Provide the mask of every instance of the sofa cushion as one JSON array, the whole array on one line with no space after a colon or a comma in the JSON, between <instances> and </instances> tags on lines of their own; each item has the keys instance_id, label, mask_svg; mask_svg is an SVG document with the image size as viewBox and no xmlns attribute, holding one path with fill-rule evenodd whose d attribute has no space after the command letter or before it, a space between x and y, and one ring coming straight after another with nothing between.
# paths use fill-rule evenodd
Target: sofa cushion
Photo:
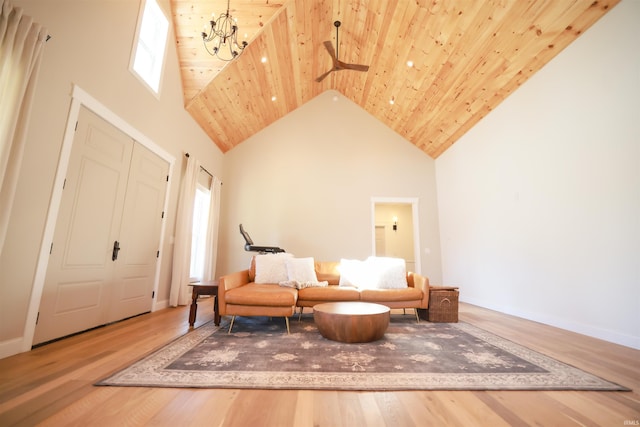
<instances>
[{"instance_id":1,"label":"sofa cushion","mask_svg":"<svg viewBox=\"0 0 640 427\"><path fill-rule=\"evenodd\" d=\"M339 267L340 263L333 261L315 261L315 268L316 276L318 281L327 281L331 285L339 285L340 276Z\"/></svg>"},{"instance_id":2,"label":"sofa cushion","mask_svg":"<svg viewBox=\"0 0 640 427\"><path fill-rule=\"evenodd\" d=\"M423 296L421 290L410 287L400 289L364 289L360 291L361 297L361 301L370 302L385 302L408 301L420 300Z\"/></svg>"},{"instance_id":3,"label":"sofa cushion","mask_svg":"<svg viewBox=\"0 0 640 427\"><path fill-rule=\"evenodd\" d=\"M304 282L318 282L315 270L314 260L311 256L306 258L290 258L286 260L286 264L288 279L289 281Z\"/></svg>"},{"instance_id":4,"label":"sofa cushion","mask_svg":"<svg viewBox=\"0 0 640 427\"><path fill-rule=\"evenodd\" d=\"M298 291L295 289L283 287L276 285L249 283L249 284L235 288L225 292L225 297L226 303L231 304L257 306L295 306L297 299Z\"/></svg>"},{"instance_id":5,"label":"sofa cushion","mask_svg":"<svg viewBox=\"0 0 640 427\"><path fill-rule=\"evenodd\" d=\"M356 288L342 287L331 285L333 286L321 287L309 287L298 290L298 300L317 301L324 301L328 302L339 301L358 301L360 298L360 293Z\"/></svg>"},{"instance_id":6,"label":"sofa cushion","mask_svg":"<svg viewBox=\"0 0 640 427\"><path fill-rule=\"evenodd\" d=\"M286 262L294 256L288 253L278 253L274 254L255 255L255 283L262 284L278 284L279 282L288 280L288 276Z\"/></svg>"}]
</instances>

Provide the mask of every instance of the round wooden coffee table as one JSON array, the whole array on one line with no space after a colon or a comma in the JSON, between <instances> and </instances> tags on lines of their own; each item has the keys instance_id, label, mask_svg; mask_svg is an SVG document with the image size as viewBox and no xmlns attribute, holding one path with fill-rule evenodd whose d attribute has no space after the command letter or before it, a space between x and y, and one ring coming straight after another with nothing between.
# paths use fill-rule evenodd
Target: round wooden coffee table
<instances>
[{"instance_id":1,"label":"round wooden coffee table","mask_svg":"<svg viewBox=\"0 0 640 427\"><path fill-rule=\"evenodd\" d=\"M314 320L322 336L331 340L348 343L359 343L375 341L382 338L388 326L390 318L390 309L383 305L364 302L336 302L318 304L314 306Z\"/></svg>"}]
</instances>

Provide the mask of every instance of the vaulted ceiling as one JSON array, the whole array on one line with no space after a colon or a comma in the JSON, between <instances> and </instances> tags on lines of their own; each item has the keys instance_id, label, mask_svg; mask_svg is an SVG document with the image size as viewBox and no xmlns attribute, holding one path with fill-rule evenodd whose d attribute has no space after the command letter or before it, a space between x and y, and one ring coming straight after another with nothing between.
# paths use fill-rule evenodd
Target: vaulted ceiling
<instances>
[{"instance_id":1,"label":"vaulted ceiling","mask_svg":"<svg viewBox=\"0 0 640 427\"><path fill-rule=\"evenodd\" d=\"M214 11L217 15L226 10L227 0L171 0L171 5L186 109L222 151L226 152L269 125L328 89L337 90L433 158L441 154L511 93L614 6L619 0L281 0L231 0L231 14L237 19L241 38L246 34L249 45L235 61L224 62L207 54L200 33ZM332 23L340 19L338 58L344 62L370 65L368 72L345 70L332 73L320 83L315 79L332 68L332 61L323 43L329 40L335 47L336 29Z\"/></svg>"}]
</instances>

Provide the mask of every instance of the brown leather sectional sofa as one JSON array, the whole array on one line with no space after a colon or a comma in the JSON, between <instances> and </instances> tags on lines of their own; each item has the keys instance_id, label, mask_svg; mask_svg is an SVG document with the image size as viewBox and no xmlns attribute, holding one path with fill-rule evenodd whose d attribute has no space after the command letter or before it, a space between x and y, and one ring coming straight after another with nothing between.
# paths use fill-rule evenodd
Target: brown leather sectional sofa
<instances>
[{"instance_id":1,"label":"brown leather sectional sofa","mask_svg":"<svg viewBox=\"0 0 640 427\"><path fill-rule=\"evenodd\" d=\"M300 314L306 308L325 302L362 301L380 304L393 308L427 309L429 301L429 281L427 277L411 272L407 273L407 287L399 289L361 289L354 287L339 286L340 281L339 262L315 261L315 270L318 281L328 281L328 286L298 289L281 286L277 283L269 284L253 282L256 277L254 256L250 268L222 276L219 280L218 299L219 314L233 316L229 331L231 330L235 316L256 316L285 317L288 330L289 324L288 319L300 307Z\"/></svg>"}]
</instances>

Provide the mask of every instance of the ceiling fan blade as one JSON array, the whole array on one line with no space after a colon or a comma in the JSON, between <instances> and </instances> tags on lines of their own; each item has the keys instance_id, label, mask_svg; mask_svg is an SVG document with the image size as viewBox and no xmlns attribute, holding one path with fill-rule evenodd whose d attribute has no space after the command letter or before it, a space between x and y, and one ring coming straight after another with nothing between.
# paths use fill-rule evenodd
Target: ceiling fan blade
<instances>
[{"instance_id":1,"label":"ceiling fan blade","mask_svg":"<svg viewBox=\"0 0 640 427\"><path fill-rule=\"evenodd\" d=\"M334 69L333 68L323 74L317 78L316 77L316 82L320 82L324 80Z\"/></svg>"},{"instance_id":2,"label":"ceiling fan blade","mask_svg":"<svg viewBox=\"0 0 640 427\"><path fill-rule=\"evenodd\" d=\"M366 71L370 70L368 65L344 63L344 62L338 60L338 66L342 69L348 69L358 71Z\"/></svg>"},{"instance_id":3,"label":"ceiling fan blade","mask_svg":"<svg viewBox=\"0 0 640 427\"><path fill-rule=\"evenodd\" d=\"M334 48L330 41L326 41L323 43L325 47L330 55L335 68L337 62L338 62Z\"/></svg>"}]
</instances>

